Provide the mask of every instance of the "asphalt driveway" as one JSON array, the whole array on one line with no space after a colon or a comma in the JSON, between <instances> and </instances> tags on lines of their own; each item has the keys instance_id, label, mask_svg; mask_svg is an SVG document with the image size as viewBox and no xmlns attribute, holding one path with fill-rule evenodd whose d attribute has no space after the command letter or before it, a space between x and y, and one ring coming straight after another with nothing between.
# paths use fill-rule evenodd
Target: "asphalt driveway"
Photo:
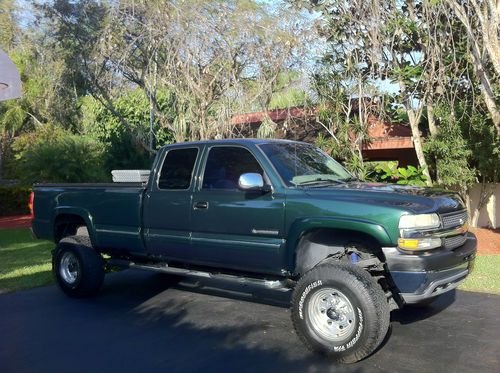
<instances>
[{"instance_id":1,"label":"asphalt driveway","mask_svg":"<svg viewBox=\"0 0 500 373\"><path fill-rule=\"evenodd\" d=\"M346 366L337 366L305 350L293 331L287 307L289 294L209 280L183 279L179 282L163 275L130 270L107 276L104 288L97 298L78 300L66 298L55 286L9 294L0 295L0 372L13 372L166 371L171 372L214 371L219 372L242 371L321 371L350 372L379 371L498 372L500 368L500 296L463 292L451 293L427 310L405 310L392 313L392 329L383 346L372 356L357 364Z\"/></svg>"}]
</instances>

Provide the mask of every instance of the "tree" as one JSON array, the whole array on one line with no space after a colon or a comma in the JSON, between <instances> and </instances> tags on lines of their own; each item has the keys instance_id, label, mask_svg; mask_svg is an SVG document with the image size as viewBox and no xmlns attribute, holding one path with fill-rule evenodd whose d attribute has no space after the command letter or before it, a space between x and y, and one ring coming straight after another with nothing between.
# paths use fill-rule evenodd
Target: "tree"
<instances>
[{"instance_id":1,"label":"tree","mask_svg":"<svg viewBox=\"0 0 500 373\"><path fill-rule=\"evenodd\" d=\"M96 47L100 45L104 30L108 26L111 3L106 1L98 2L90 0L56 0L50 3L43 2L34 4L37 12L36 28L42 29L47 38L43 46L55 52L65 65L71 67L68 72L66 85L73 88L77 96L89 94L115 115L125 129L132 132L131 126L115 108L114 103L114 95L116 90L120 91L124 86L114 70L109 68L110 62L105 58L100 58L99 51ZM140 142L145 149L150 150L147 143Z\"/></svg>"},{"instance_id":2,"label":"tree","mask_svg":"<svg viewBox=\"0 0 500 373\"><path fill-rule=\"evenodd\" d=\"M484 89L483 83L479 77L470 35L462 21L449 6L449 1L424 3L426 13L430 14L426 22L429 26L429 54L432 58L431 95L427 105L437 109L435 114L428 110L430 136L428 140L427 153L433 160L437 183L447 187L452 187L460 191L464 197L470 185L479 180L483 184L497 181L498 177L495 164L500 163L499 149L500 145L498 135ZM484 68L488 68L487 75L494 76L492 65L485 63ZM473 22L479 16L472 12L468 22ZM492 90L498 90L498 82L493 81ZM487 54L483 48L483 63ZM476 32L476 39L482 34Z\"/></svg>"},{"instance_id":3,"label":"tree","mask_svg":"<svg viewBox=\"0 0 500 373\"><path fill-rule=\"evenodd\" d=\"M139 144L140 139L146 141L149 134L149 101L141 89L135 89L127 92L115 100L115 108L130 124L132 132L123 127L118 119L98 101L89 96L82 99L82 133L100 142L104 149L104 167L107 173L114 169L150 168L151 160L150 154ZM155 131L155 141L157 147L171 143L173 139L172 134L168 129L161 127L160 121L156 120L153 124ZM169 92L159 91L156 96L161 111L166 115L174 116L173 103L173 97Z\"/></svg>"},{"instance_id":4,"label":"tree","mask_svg":"<svg viewBox=\"0 0 500 373\"><path fill-rule=\"evenodd\" d=\"M318 111L316 120L323 126L328 136L319 136L318 145L327 150L336 158L344 160L345 164L354 174L363 179L366 175L366 170L363 162L362 151L363 144L369 142L367 130L369 116L373 114L378 115L383 102L375 97L381 93L373 83L367 48L369 38L369 34L362 20L372 16L372 8L362 1L351 4L347 1L304 2L300 1L290 1L300 8L304 7L321 12L322 18L313 23L313 27L317 28L317 34L327 43L322 47L323 52L312 74L313 89L317 100Z\"/></svg>"},{"instance_id":5,"label":"tree","mask_svg":"<svg viewBox=\"0 0 500 373\"><path fill-rule=\"evenodd\" d=\"M457 124L453 114L446 105L440 104L435 109L435 116L439 123L439 132L428 141L426 145L426 151L434 156L435 162L434 166L439 172L439 184L457 189L464 198L467 190L474 183L476 170L471 166L472 156L472 152L466 140L463 136L461 126Z\"/></svg>"},{"instance_id":6,"label":"tree","mask_svg":"<svg viewBox=\"0 0 500 373\"><path fill-rule=\"evenodd\" d=\"M325 130L329 137L319 135L317 145L326 150L335 158L343 160L346 167L354 174L361 179L365 179L367 171L363 162L362 149L364 144L369 143L368 128L368 120L369 116L377 117L380 113L380 102L371 100L369 92L373 93L374 87L369 87L367 81L352 79L343 79L349 72L344 69L339 69L336 73L328 72L317 73L314 77L314 86L318 94L319 99L316 120Z\"/></svg>"},{"instance_id":7,"label":"tree","mask_svg":"<svg viewBox=\"0 0 500 373\"><path fill-rule=\"evenodd\" d=\"M423 66L427 61L423 41L425 35L419 27L413 7L409 6L409 2L403 3L395 1L386 2L372 1L339 1L333 0L320 2L316 7L323 15L326 22L321 26L321 34L325 36L329 47L323 62L330 66L331 73L343 75L344 82L358 86L358 95L361 101L363 86L374 85L381 80L391 80L399 85L399 94L394 104L404 107L410 125L415 149L419 163L430 182L419 126L426 100L425 91L419 88L425 83L422 78Z\"/></svg>"},{"instance_id":8,"label":"tree","mask_svg":"<svg viewBox=\"0 0 500 373\"><path fill-rule=\"evenodd\" d=\"M222 137L230 133L230 117L237 108L247 105L249 99L257 100L274 87L277 76L300 59L299 49L305 50L306 44L297 42L306 31L300 31L295 13L251 0L222 2L210 0L195 2L167 1L163 2L135 1L104 2L59 0L49 4L42 2L40 22L66 54L74 62L75 70L79 72L89 93L119 119L122 126L133 132L131 125L115 106L115 101L122 90L136 87L142 90L150 102L150 121L159 120L162 128L168 128L177 140ZM158 90L169 90L175 96L174 105L177 114L173 119L160 110L157 95ZM244 95L245 81L260 82L260 88L254 98ZM144 139L138 139L143 148L154 151ZM282 22L275 22L278 15Z\"/></svg>"},{"instance_id":9,"label":"tree","mask_svg":"<svg viewBox=\"0 0 500 373\"><path fill-rule=\"evenodd\" d=\"M313 2L312 7L321 12L323 20L321 31L326 38L328 50L321 62L322 75L341 73L345 83L357 82L362 85L366 82L380 86L382 82L390 80L398 85L399 90L396 94L384 96L392 101L392 108L386 114L399 113L398 107L403 109L410 126L419 163L426 170L430 170L438 183L465 191L477 175L489 175L485 180L496 180L486 163L478 160L491 158L498 161L497 95L499 91L498 78L495 74L498 56L498 5L493 1L473 1L457 2L453 0L388 2L370 1L331 1ZM480 133L489 134L488 125L494 127L493 137L487 136L481 140ZM479 121L473 113L485 113L483 120ZM346 74L345 70L351 65L356 74ZM425 134L429 145L424 143ZM354 59L355 64L347 63ZM430 161L430 168L425 167Z\"/></svg>"},{"instance_id":10,"label":"tree","mask_svg":"<svg viewBox=\"0 0 500 373\"><path fill-rule=\"evenodd\" d=\"M253 101L261 101L263 108L269 104L269 93L275 89L278 76L287 68L300 61L299 49L305 46L298 43L301 35L292 21L292 12L283 10L279 11L281 22L277 22L266 6L250 0L222 2L204 0L197 2L165 2L152 4L148 2L124 2L113 12L113 20L106 32L105 43L102 48L106 60L128 80L144 90L151 102L152 108L165 126L172 131L177 141L223 137L230 133L230 119L233 113ZM163 117L155 98L157 87L163 87L174 93L177 116L172 122ZM252 82L253 96L245 95L247 82Z\"/></svg>"},{"instance_id":11,"label":"tree","mask_svg":"<svg viewBox=\"0 0 500 373\"><path fill-rule=\"evenodd\" d=\"M8 53L15 45L16 37L18 30L18 26L15 14L16 8L13 0L0 0L0 48ZM10 139L17 128L18 123L20 122L19 118L20 114L18 108L13 108L8 105L0 103L0 180L2 179L4 162L5 155L9 145Z\"/></svg>"},{"instance_id":12,"label":"tree","mask_svg":"<svg viewBox=\"0 0 500 373\"><path fill-rule=\"evenodd\" d=\"M14 138L25 132L33 130L38 127L48 124L59 126L63 128L75 130L79 121L79 115L77 103L78 97L74 92L65 77L68 67L63 63L48 49L40 53L35 43L37 39L35 35L28 34L21 36L14 48L9 51L10 57L17 67L20 73L23 93L21 98L0 103L0 178L2 169L2 155L9 155L10 146Z\"/></svg>"},{"instance_id":13,"label":"tree","mask_svg":"<svg viewBox=\"0 0 500 373\"><path fill-rule=\"evenodd\" d=\"M480 1L476 0L469 0L462 2L454 0L445 0L445 2L450 9L460 21L464 27L469 43L470 54L476 75L480 82L482 95L487 108L490 114L498 136L500 136L500 111L498 107L494 85L493 81L500 79L500 5L499 1L489 0Z\"/></svg>"},{"instance_id":14,"label":"tree","mask_svg":"<svg viewBox=\"0 0 500 373\"><path fill-rule=\"evenodd\" d=\"M7 52L12 49L15 45L19 34L19 28L18 21L16 15L17 8L14 0L0 0L0 48Z\"/></svg>"}]
</instances>

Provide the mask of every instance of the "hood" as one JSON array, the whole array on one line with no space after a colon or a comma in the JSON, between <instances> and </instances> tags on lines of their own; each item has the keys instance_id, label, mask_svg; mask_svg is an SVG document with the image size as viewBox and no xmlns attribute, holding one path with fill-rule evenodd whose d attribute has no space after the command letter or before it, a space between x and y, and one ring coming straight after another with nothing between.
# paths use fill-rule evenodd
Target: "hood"
<instances>
[{"instance_id":1,"label":"hood","mask_svg":"<svg viewBox=\"0 0 500 373\"><path fill-rule=\"evenodd\" d=\"M331 193L332 198L352 199L361 202L399 207L412 213L423 213L432 212L445 213L465 209L465 206L461 198L457 193L437 188L421 187L393 184L377 183L355 182L350 182L345 184L331 185L325 187L307 188L306 193L312 196L326 196Z\"/></svg>"}]
</instances>

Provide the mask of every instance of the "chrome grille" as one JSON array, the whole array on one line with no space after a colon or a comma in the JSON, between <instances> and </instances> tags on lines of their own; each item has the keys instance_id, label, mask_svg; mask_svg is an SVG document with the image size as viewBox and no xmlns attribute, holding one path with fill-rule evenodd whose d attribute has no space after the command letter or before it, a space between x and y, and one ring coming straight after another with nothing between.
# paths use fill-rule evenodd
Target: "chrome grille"
<instances>
[{"instance_id":1,"label":"chrome grille","mask_svg":"<svg viewBox=\"0 0 500 373\"><path fill-rule=\"evenodd\" d=\"M463 225L467 222L468 215L466 210L462 210L464 211L455 212L441 215L442 222L443 224L443 228L446 229Z\"/></svg>"},{"instance_id":2,"label":"chrome grille","mask_svg":"<svg viewBox=\"0 0 500 373\"><path fill-rule=\"evenodd\" d=\"M444 247L447 249L453 249L457 247L461 246L465 243L466 239L466 235L456 235L458 236L448 237L444 239Z\"/></svg>"}]
</instances>

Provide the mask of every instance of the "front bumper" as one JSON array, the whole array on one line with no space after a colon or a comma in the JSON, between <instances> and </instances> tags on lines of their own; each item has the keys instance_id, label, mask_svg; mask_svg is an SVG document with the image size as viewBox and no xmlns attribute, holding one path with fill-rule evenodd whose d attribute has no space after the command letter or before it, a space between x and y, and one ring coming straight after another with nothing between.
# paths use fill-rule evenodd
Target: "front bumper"
<instances>
[{"instance_id":1,"label":"front bumper","mask_svg":"<svg viewBox=\"0 0 500 373\"><path fill-rule=\"evenodd\" d=\"M397 248L382 248L386 259L387 267L394 283L402 299L406 303L418 303L437 296L455 288L463 281L472 270L477 248L477 240L473 233L467 233L467 239L463 245L452 250L448 250L443 248L419 254L410 254L399 251Z\"/></svg>"}]
</instances>

